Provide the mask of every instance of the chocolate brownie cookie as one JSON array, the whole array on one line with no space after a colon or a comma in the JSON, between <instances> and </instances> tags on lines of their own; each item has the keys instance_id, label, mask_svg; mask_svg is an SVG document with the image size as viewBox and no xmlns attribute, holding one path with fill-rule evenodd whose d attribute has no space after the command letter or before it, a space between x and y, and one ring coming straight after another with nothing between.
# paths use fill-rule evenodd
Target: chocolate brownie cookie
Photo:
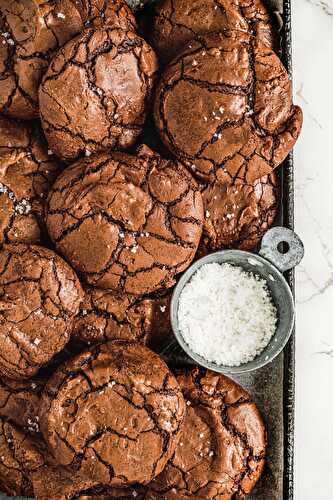
<instances>
[{"instance_id":1,"label":"chocolate brownie cookie","mask_svg":"<svg viewBox=\"0 0 333 500\"><path fill-rule=\"evenodd\" d=\"M36 442L17 428L0 418L0 490L10 496L22 496L33 497L33 491L30 479L30 474L43 465L43 457L39 450Z\"/></svg>"},{"instance_id":2,"label":"chocolate brownie cookie","mask_svg":"<svg viewBox=\"0 0 333 500\"><path fill-rule=\"evenodd\" d=\"M165 0L157 4L153 17L151 37L152 44L162 61L166 62L177 56L184 46L195 39L212 32L218 32L228 29L234 29L253 34L258 42L270 47L275 46L277 37L268 12L262 0Z\"/></svg>"},{"instance_id":3,"label":"chocolate brownie cookie","mask_svg":"<svg viewBox=\"0 0 333 500\"><path fill-rule=\"evenodd\" d=\"M144 496L141 492L145 487L112 488L106 484L102 485L79 472L78 473L69 468L51 465L46 465L32 472L31 477L34 493L36 500L81 500L85 499L111 500L130 499L143 500Z\"/></svg>"},{"instance_id":4,"label":"chocolate brownie cookie","mask_svg":"<svg viewBox=\"0 0 333 500\"><path fill-rule=\"evenodd\" d=\"M66 44L57 54L48 68L39 91L39 99L42 123L50 147L60 157L67 160L72 160L83 154L89 155L93 152L114 148L126 149L134 144L142 129L146 117L147 99L149 98L157 69L157 60L155 54L149 45L133 31L106 28L97 30L89 29Z\"/></svg>"},{"instance_id":5,"label":"chocolate brownie cookie","mask_svg":"<svg viewBox=\"0 0 333 500\"><path fill-rule=\"evenodd\" d=\"M69 339L73 317L78 312L80 303L83 297L83 292L77 277L68 264L52 251L38 246L18 244L20 245L6 245L0 252L0 371L3 376L15 379L23 379L33 376L41 366L49 362L51 358L65 346Z\"/></svg>"},{"instance_id":6,"label":"chocolate brownie cookie","mask_svg":"<svg viewBox=\"0 0 333 500\"><path fill-rule=\"evenodd\" d=\"M40 397L46 381L42 379L34 379L27 381L16 381L4 378L0 378L0 417L10 421L30 434L35 434L39 433L39 419L38 414Z\"/></svg>"},{"instance_id":7,"label":"chocolate brownie cookie","mask_svg":"<svg viewBox=\"0 0 333 500\"><path fill-rule=\"evenodd\" d=\"M141 295L170 287L174 284L176 274L187 268L194 256L202 233L203 213L202 197L198 187L192 177L180 163L165 160L144 146L136 156L120 153L107 153L81 160L64 171L57 179L49 195L46 220L48 231L57 248L84 277L89 284L136 295Z\"/></svg>"},{"instance_id":8,"label":"chocolate brownie cookie","mask_svg":"<svg viewBox=\"0 0 333 500\"><path fill-rule=\"evenodd\" d=\"M51 377L42 396L40 410L40 423L42 432L51 452L60 464L75 466L76 470L86 466L84 477L96 479L102 484L116 487L138 483L146 484L162 471L167 461L172 455L178 442L185 411L183 396L176 380L165 364L157 355L141 344L121 341L114 341L96 347L81 354L64 365Z\"/></svg>"},{"instance_id":9,"label":"chocolate brownie cookie","mask_svg":"<svg viewBox=\"0 0 333 500\"><path fill-rule=\"evenodd\" d=\"M241 498L252 490L263 469L265 456L266 436L264 425L257 408L251 399L250 395L237 384L226 377L203 369L195 368L180 372L177 377L188 405L182 435L174 455L162 473L150 484L147 499L181 500L190 498L230 500L236 498Z\"/></svg>"},{"instance_id":10,"label":"chocolate brownie cookie","mask_svg":"<svg viewBox=\"0 0 333 500\"><path fill-rule=\"evenodd\" d=\"M87 287L85 291L85 298L81 305L80 310L74 321L72 336L84 342L91 343L117 339L138 341L148 344L160 345L168 339L171 333L171 327L169 315L170 311L170 294L164 297L148 298L141 299L127 294L91 287Z\"/></svg>"},{"instance_id":11,"label":"chocolate brownie cookie","mask_svg":"<svg viewBox=\"0 0 333 500\"><path fill-rule=\"evenodd\" d=\"M134 16L129 8L123 0L0 0L0 111L14 117L24 119L30 119L38 117L39 113L38 98L38 88L44 74L54 54L61 46L83 30L85 26L100 27L104 24L125 29L136 29L136 22Z\"/></svg>"},{"instance_id":12,"label":"chocolate brownie cookie","mask_svg":"<svg viewBox=\"0 0 333 500\"><path fill-rule=\"evenodd\" d=\"M240 179L236 179L232 182L214 182L202 192L205 210L205 218L203 243L209 250L217 250L223 248L236 248L246 250L250 250L256 247L264 234L273 223L277 213L279 196L278 181L277 177L275 173L249 184Z\"/></svg>"},{"instance_id":13,"label":"chocolate brownie cookie","mask_svg":"<svg viewBox=\"0 0 333 500\"><path fill-rule=\"evenodd\" d=\"M192 169L195 174L201 178L213 180L220 175L229 174L230 178L242 177L249 183L270 173L280 165L297 140L302 125L302 113L300 108L292 105L292 93L291 82L285 69L276 54L269 49L255 46L252 37L239 31L227 31L205 38L201 43L195 42L167 67L157 89L155 101L155 122L164 143L176 156Z\"/></svg>"},{"instance_id":14,"label":"chocolate brownie cookie","mask_svg":"<svg viewBox=\"0 0 333 500\"><path fill-rule=\"evenodd\" d=\"M108 26L113 28L117 27L126 30L131 30L135 31L137 27L136 19L132 11L125 1L126 0L80 0L77 2L83 17L86 21L84 26L89 27L100 28L104 26Z\"/></svg>"},{"instance_id":15,"label":"chocolate brownie cookie","mask_svg":"<svg viewBox=\"0 0 333 500\"><path fill-rule=\"evenodd\" d=\"M37 125L25 124L0 117L0 244L21 242L28 243L38 243L42 238L45 229L43 213L45 201L50 187L60 170L58 162L48 154L48 149Z\"/></svg>"},{"instance_id":16,"label":"chocolate brownie cookie","mask_svg":"<svg viewBox=\"0 0 333 500\"><path fill-rule=\"evenodd\" d=\"M0 0L0 111L17 118L30 119L38 116L38 88L43 74L47 69L52 53L83 29L83 21L75 1L65 0Z\"/></svg>"}]
</instances>

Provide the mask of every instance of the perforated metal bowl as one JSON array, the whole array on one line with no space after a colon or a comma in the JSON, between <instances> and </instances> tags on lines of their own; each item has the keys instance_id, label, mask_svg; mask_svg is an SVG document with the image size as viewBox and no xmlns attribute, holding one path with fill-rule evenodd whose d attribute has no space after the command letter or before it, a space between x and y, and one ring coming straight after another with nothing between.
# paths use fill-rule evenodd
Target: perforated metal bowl
<instances>
[{"instance_id":1,"label":"perforated metal bowl","mask_svg":"<svg viewBox=\"0 0 333 500\"><path fill-rule=\"evenodd\" d=\"M169 345L164 351L164 355L177 349L177 344L198 364L217 372L228 374L244 373L255 370L271 362L282 350L286 344L293 330L295 311L292 293L282 273L299 264L304 254L304 246L299 237L291 230L281 227L275 227L268 231L263 239L259 254L236 250L224 250L213 253L195 262L181 277L174 291L171 303L171 322L176 341ZM254 360L235 367L216 364L207 360L193 351L185 341L179 328L178 317L179 298L184 287L200 267L209 263L227 263L241 267L246 271L254 273L266 281L273 301L277 309L278 317L276 332L267 346Z\"/></svg>"}]
</instances>

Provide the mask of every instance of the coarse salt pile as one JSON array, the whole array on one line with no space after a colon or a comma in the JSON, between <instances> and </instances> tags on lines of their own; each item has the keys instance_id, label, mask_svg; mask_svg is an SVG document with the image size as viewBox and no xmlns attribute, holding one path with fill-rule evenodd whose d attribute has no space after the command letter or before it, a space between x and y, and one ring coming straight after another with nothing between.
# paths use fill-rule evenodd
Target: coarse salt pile
<instances>
[{"instance_id":1,"label":"coarse salt pile","mask_svg":"<svg viewBox=\"0 0 333 500\"><path fill-rule=\"evenodd\" d=\"M263 351L276 331L277 317L277 312L269 294L266 281L251 273L245 271L240 267L227 264L210 263L202 266L185 286L182 291L179 301L178 317L179 327L185 341L194 352L200 355L208 361L227 366L238 366L252 360Z\"/></svg>"}]
</instances>

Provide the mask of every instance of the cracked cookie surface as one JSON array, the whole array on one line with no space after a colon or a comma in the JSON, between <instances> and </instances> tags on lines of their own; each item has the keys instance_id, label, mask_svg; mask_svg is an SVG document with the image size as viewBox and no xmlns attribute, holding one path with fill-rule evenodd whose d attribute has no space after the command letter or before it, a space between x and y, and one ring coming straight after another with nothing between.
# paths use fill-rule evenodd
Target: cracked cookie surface
<instances>
[{"instance_id":1,"label":"cracked cookie surface","mask_svg":"<svg viewBox=\"0 0 333 500\"><path fill-rule=\"evenodd\" d=\"M162 61L167 62L180 53L186 44L190 43L194 39L212 32L219 32L225 29L237 29L244 32L252 33L256 38L257 43L261 43L271 48L275 46L277 37L268 12L265 6L261 0L165 0L158 3L155 9L152 24L151 41Z\"/></svg>"},{"instance_id":2,"label":"cracked cookie surface","mask_svg":"<svg viewBox=\"0 0 333 500\"><path fill-rule=\"evenodd\" d=\"M48 149L39 127L35 124L25 124L0 117L0 245L6 243L39 243L45 234L44 213L44 206L49 189L61 169L58 161L52 156L48 154Z\"/></svg>"},{"instance_id":3,"label":"cracked cookie surface","mask_svg":"<svg viewBox=\"0 0 333 500\"><path fill-rule=\"evenodd\" d=\"M16 118L29 119L38 117L38 87L43 75L49 64L52 54L64 44L83 29L83 21L75 1L65 0L0 0L0 111Z\"/></svg>"},{"instance_id":4,"label":"cracked cookie surface","mask_svg":"<svg viewBox=\"0 0 333 500\"><path fill-rule=\"evenodd\" d=\"M233 182L220 183L217 181L207 186L202 192L205 212L204 234L202 242L203 246L210 250L216 250L224 248L236 248L244 250L250 250L256 247L264 234L274 222L278 210L279 196L279 182L277 177L274 173L256 181L252 184L248 184L241 179L236 178Z\"/></svg>"},{"instance_id":5,"label":"cracked cookie surface","mask_svg":"<svg viewBox=\"0 0 333 500\"><path fill-rule=\"evenodd\" d=\"M86 21L84 26L88 27L101 28L101 27L108 26L113 28L117 27L122 29L135 31L137 27L136 19L133 12L124 0L78 0L78 7L83 17Z\"/></svg>"},{"instance_id":6,"label":"cracked cookie surface","mask_svg":"<svg viewBox=\"0 0 333 500\"><path fill-rule=\"evenodd\" d=\"M79 313L75 318L73 327L72 336L77 339L90 344L115 339L138 341L151 346L160 346L171 337L170 306L171 295L151 298L139 298L124 293L90 287L85 288L85 297L81 305Z\"/></svg>"},{"instance_id":7,"label":"cracked cookie surface","mask_svg":"<svg viewBox=\"0 0 333 500\"><path fill-rule=\"evenodd\" d=\"M0 380L0 417L12 422L15 425L21 428L26 432L30 434L35 435L39 433L39 419L38 414L40 397L46 382L44 379L33 379L25 381L18 381L7 379L2 377Z\"/></svg>"},{"instance_id":8,"label":"cracked cookie surface","mask_svg":"<svg viewBox=\"0 0 333 500\"><path fill-rule=\"evenodd\" d=\"M193 259L202 234L203 212L202 196L196 183L184 166L177 162L165 160L146 147L142 147L136 156L120 153L104 154L81 160L64 171L57 179L49 195L46 220L48 231L57 248L82 275L89 284L137 295L141 295L170 287L174 284L176 274L186 269Z\"/></svg>"},{"instance_id":9,"label":"cracked cookie surface","mask_svg":"<svg viewBox=\"0 0 333 500\"><path fill-rule=\"evenodd\" d=\"M130 9L123 0L0 0L0 111L16 118L27 119L37 118L39 114L38 95L38 88L44 74L54 54L61 46L83 30L85 26L101 27L105 24L126 29L136 29L136 23L135 18Z\"/></svg>"},{"instance_id":10,"label":"cracked cookie surface","mask_svg":"<svg viewBox=\"0 0 333 500\"><path fill-rule=\"evenodd\" d=\"M269 49L255 45L252 37L245 33L230 30L223 33L210 36L192 44L167 67L157 88L154 106L155 123L165 145L199 177L208 180L224 177L242 177L250 184L255 180L269 174L280 165L294 145L299 135L302 123L302 113L300 108L292 105L292 93L291 82L285 69L276 54Z\"/></svg>"},{"instance_id":11,"label":"cracked cookie surface","mask_svg":"<svg viewBox=\"0 0 333 500\"><path fill-rule=\"evenodd\" d=\"M14 379L22 379L31 377L57 353L63 348L68 341L70 336L73 317L78 312L83 293L80 283L74 272L67 263L52 251L35 245L20 245L6 245L0 252L0 358L1 362L0 371L4 376Z\"/></svg>"},{"instance_id":12,"label":"cracked cookie surface","mask_svg":"<svg viewBox=\"0 0 333 500\"><path fill-rule=\"evenodd\" d=\"M43 465L44 461L43 457L38 448L38 443L16 427L0 418L0 489L10 496L20 496L33 497L33 491L30 476L31 473Z\"/></svg>"},{"instance_id":13,"label":"cracked cookie surface","mask_svg":"<svg viewBox=\"0 0 333 500\"><path fill-rule=\"evenodd\" d=\"M117 487L137 483L146 484L162 471L167 461L173 453L178 442L185 411L185 405L179 385L164 362L154 353L141 344L121 341L114 341L96 347L81 354L61 367L50 379L43 394L40 409L40 422L42 432L51 452L60 465L74 466L77 471L86 466L84 477L96 480L101 484Z\"/></svg>"},{"instance_id":14,"label":"cracked cookie surface","mask_svg":"<svg viewBox=\"0 0 333 500\"><path fill-rule=\"evenodd\" d=\"M176 375L188 406L180 441L174 455L162 473L150 484L146 498L150 500L158 499L175 500L192 498L229 500L243 497L252 490L263 469L265 456L266 436L264 425L258 410L248 393L229 378L203 369L196 368L181 371Z\"/></svg>"},{"instance_id":15,"label":"cracked cookie surface","mask_svg":"<svg viewBox=\"0 0 333 500\"><path fill-rule=\"evenodd\" d=\"M157 59L154 52L148 44L134 32L117 29L106 28L97 30L89 29L66 44L57 54L51 63L39 89L39 99L42 123L50 147L60 157L66 160L72 160L81 155L108 149L126 149L133 145L141 132L145 121L147 102L151 92L157 67Z\"/></svg>"},{"instance_id":16,"label":"cracked cookie surface","mask_svg":"<svg viewBox=\"0 0 333 500\"><path fill-rule=\"evenodd\" d=\"M46 465L39 468L31 474L34 493L36 500L48 500L52 497L52 500L89 500L87 499L112 500L129 499L144 500L144 495L140 492L146 488L139 486L123 488L113 488L105 484L101 484L82 474L82 471L76 472L69 468L51 465Z\"/></svg>"}]
</instances>

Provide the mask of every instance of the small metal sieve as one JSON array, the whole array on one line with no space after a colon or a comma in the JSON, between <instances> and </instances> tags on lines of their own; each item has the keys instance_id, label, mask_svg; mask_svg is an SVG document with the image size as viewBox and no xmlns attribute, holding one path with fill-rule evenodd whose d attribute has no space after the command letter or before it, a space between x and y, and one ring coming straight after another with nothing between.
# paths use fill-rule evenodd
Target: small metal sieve
<instances>
[{"instance_id":1,"label":"small metal sieve","mask_svg":"<svg viewBox=\"0 0 333 500\"><path fill-rule=\"evenodd\" d=\"M290 337L294 324L295 310L293 297L289 286L282 274L300 263L304 254L304 246L299 237L292 230L282 227L274 227L267 232L263 238L259 254L236 250L224 250L208 255L194 263L181 277L173 293L171 304L171 323L175 337L178 342L174 341L161 352L166 357L179 357L179 344L191 359L198 364L217 372L228 374L244 373L255 370L271 362L283 349ZM178 309L179 299L183 288L200 267L209 263L227 263L242 267L246 271L254 273L265 280L278 313L278 320L276 332L263 352L252 361L233 367L221 365L208 361L193 351L184 340L178 325Z\"/></svg>"}]
</instances>

